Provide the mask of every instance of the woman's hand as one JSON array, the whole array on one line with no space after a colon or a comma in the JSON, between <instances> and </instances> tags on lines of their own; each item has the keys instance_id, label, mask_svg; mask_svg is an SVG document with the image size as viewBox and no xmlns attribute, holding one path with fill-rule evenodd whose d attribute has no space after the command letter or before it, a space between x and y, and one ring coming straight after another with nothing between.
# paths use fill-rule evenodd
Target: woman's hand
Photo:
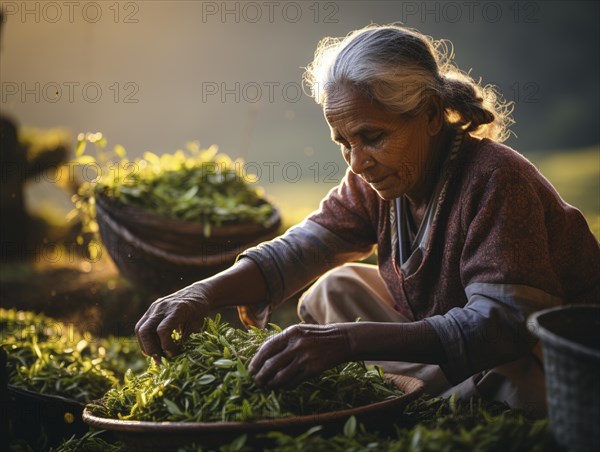
<instances>
[{"instance_id":1,"label":"woman's hand","mask_svg":"<svg viewBox=\"0 0 600 452\"><path fill-rule=\"evenodd\" d=\"M252 373L257 384L273 387L293 386L308 378L315 376L332 367L351 359L347 327L353 324L341 324L319 325L300 324L290 327L266 341L261 347L250 363L248 370Z\"/></svg>"},{"instance_id":2,"label":"woman's hand","mask_svg":"<svg viewBox=\"0 0 600 452\"><path fill-rule=\"evenodd\" d=\"M185 339L190 333L201 330L204 319L208 314L211 308L207 291L203 288L202 283L196 283L153 302L141 319L136 324L135 331L141 350L147 355L157 358L163 355L172 356L177 352L178 347L172 336L173 329L179 332Z\"/></svg>"},{"instance_id":3,"label":"woman's hand","mask_svg":"<svg viewBox=\"0 0 600 452\"><path fill-rule=\"evenodd\" d=\"M344 362L356 360L401 361L436 364L446 363L445 351L435 330L425 320L410 323L378 322L358 322L331 324L322 326L303 324L293 326L274 336L264 343L250 363L249 370L258 384L274 387L292 386L327 369Z\"/></svg>"},{"instance_id":4,"label":"woman's hand","mask_svg":"<svg viewBox=\"0 0 600 452\"><path fill-rule=\"evenodd\" d=\"M242 259L233 266L211 277L195 283L172 294L161 298L155 301L135 326L135 331L141 350L147 355L152 356L156 359L163 355L172 356L177 352L178 347L171 335L174 330L178 331L184 340L190 333L200 331L205 317L209 314L210 310L239 304L244 305L251 305L264 301L267 294L265 281L257 265L249 259Z\"/></svg>"}]
</instances>

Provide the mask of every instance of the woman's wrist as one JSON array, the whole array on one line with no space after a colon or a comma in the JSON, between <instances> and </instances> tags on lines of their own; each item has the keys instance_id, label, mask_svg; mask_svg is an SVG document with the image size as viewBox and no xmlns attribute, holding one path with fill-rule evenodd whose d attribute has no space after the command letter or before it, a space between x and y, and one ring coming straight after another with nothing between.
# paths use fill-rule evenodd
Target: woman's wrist
<instances>
[{"instance_id":1,"label":"woman's wrist","mask_svg":"<svg viewBox=\"0 0 600 452\"><path fill-rule=\"evenodd\" d=\"M375 334L366 324L359 322L353 322L349 323L345 323L343 329L345 333L350 360L360 360L369 359L368 356L374 352L371 348L369 344L364 342L370 340Z\"/></svg>"},{"instance_id":2,"label":"woman's wrist","mask_svg":"<svg viewBox=\"0 0 600 452\"><path fill-rule=\"evenodd\" d=\"M333 332L333 336L337 341L340 346L336 347L340 350L340 362L347 362L356 360L351 341L353 323L336 323L338 324L321 325L320 327L325 331L329 330Z\"/></svg>"},{"instance_id":3,"label":"woman's wrist","mask_svg":"<svg viewBox=\"0 0 600 452\"><path fill-rule=\"evenodd\" d=\"M266 284L262 275L257 265L249 259L242 259L229 268L209 278L194 283L195 289L201 298L205 300L209 303L211 309L216 309L229 306L246 305L256 304L264 300L267 294Z\"/></svg>"},{"instance_id":4,"label":"woman's wrist","mask_svg":"<svg viewBox=\"0 0 600 452\"><path fill-rule=\"evenodd\" d=\"M437 364L442 363L445 359L445 352L435 330L425 321L418 321L409 323L377 322L360 322L340 324L347 336L349 354L352 360L361 360L404 361Z\"/></svg>"}]
</instances>

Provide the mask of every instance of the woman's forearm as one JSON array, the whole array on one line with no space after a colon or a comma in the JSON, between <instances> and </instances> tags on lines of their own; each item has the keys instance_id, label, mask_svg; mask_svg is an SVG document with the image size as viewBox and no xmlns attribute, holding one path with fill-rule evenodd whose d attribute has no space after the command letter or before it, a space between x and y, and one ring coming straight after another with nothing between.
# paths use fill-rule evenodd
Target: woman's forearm
<instances>
[{"instance_id":1,"label":"woman's forearm","mask_svg":"<svg viewBox=\"0 0 600 452\"><path fill-rule=\"evenodd\" d=\"M340 324L340 327L346 329L349 347L352 360L402 361L435 364L444 364L446 357L443 346L435 330L425 320L409 323L396 323L362 322Z\"/></svg>"},{"instance_id":2,"label":"woman's forearm","mask_svg":"<svg viewBox=\"0 0 600 452\"><path fill-rule=\"evenodd\" d=\"M262 302L267 298L267 287L263 276L258 266L250 259L241 259L233 266L211 277L194 284L201 285L202 289L210 303L212 309L215 309L227 306L246 305L250 305Z\"/></svg>"}]
</instances>

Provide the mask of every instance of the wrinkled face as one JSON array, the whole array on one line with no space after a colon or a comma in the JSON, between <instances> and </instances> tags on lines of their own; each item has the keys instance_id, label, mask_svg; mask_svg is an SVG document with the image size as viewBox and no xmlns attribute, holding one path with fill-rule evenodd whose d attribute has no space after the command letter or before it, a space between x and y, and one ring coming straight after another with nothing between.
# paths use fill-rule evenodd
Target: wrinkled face
<instances>
[{"instance_id":1,"label":"wrinkled face","mask_svg":"<svg viewBox=\"0 0 600 452\"><path fill-rule=\"evenodd\" d=\"M432 129L428 114L424 114L408 119L384 109L379 105L370 101L367 97L349 88L338 87L328 97L324 107L324 113L330 128L333 140L341 145L343 155L352 172L364 179L383 199L389 200L405 194L417 196L422 191L432 145Z\"/></svg>"}]
</instances>

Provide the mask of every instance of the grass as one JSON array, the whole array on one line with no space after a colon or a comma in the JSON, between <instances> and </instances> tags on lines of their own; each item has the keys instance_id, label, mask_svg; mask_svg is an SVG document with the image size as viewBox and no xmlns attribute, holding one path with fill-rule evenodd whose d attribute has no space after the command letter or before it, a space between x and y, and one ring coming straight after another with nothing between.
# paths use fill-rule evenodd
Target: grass
<instances>
[{"instance_id":1,"label":"grass","mask_svg":"<svg viewBox=\"0 0 600 452\"><path fill-rule=\"evenodd\" d=\"M526 155L537 167L541 172L553 185L565 201L581 210L588 222L592 231L599 240L600 238L600 146L591 147L571 152L541 153L531 153Z\"/></svg>"},{"instance_id":2,"label":"grass","mask_svg":"<svg viewBox=\"0 0 600 452\"><path fill-rule=\"evenodd\" d=\"M274 184L266 189L267 193L280 210L282 217L283 227L286 229L300 222L319 207L320 202L327 194L334 184L320 184L309 181L306 182L290 183L288 184L284 183Z\"/></svg>"}]
</instances>

